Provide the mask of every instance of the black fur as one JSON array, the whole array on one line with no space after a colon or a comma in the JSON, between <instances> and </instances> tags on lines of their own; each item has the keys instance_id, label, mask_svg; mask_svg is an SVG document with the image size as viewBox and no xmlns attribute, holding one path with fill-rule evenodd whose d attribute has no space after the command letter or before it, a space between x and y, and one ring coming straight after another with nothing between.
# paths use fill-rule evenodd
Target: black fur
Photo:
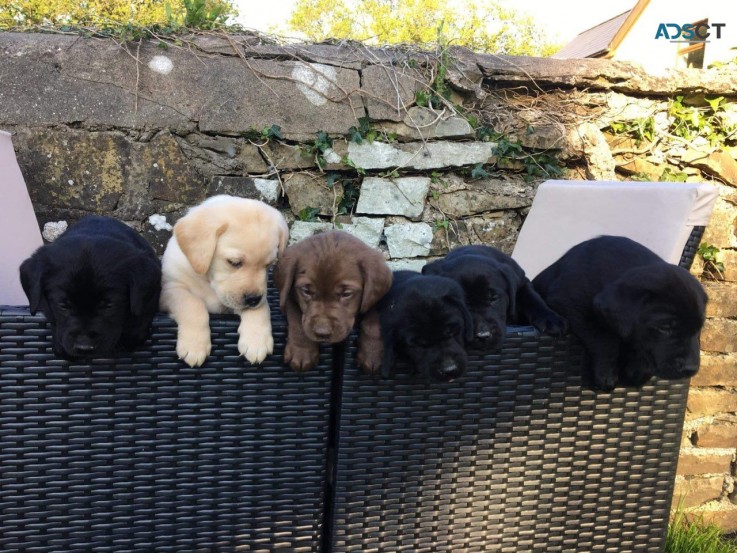
<instances>
[{"instance_id":1,"label":"black fur","mask_svg":"<svg viewBox=\"0 0 737 553\"><path fill-rule=\"evenodd\" d=\"M405 361L418 373L437 381L449 381L462 375L466 367L467 357L464 343L472 338L473 325L470 313L465 305L461 288L451 279L433 276L426 276L412 271L398 271L393 273L393 283L390 290L377 306L380 318L384 347L382 374L385 378L391 375L398 358Z\"/></svg>"},{"instance_id":2,"label":"black fur","mask_svg":"<svg viewBox=\"0 0 737 553\"><path fill-rule=\"evenodd\" d=\"M653 376L670 379L691 377L699 368L699 334L704 321L707 296L699 282L685 269L667 263L647 248L627 238L603 236L578 244L533 280L535 286L551 307L568 318L571 329L581 340L590 358L590 366L595 385L602 390L611 390L619 383L635 386L642 385Z\"/></svg>"},{"instance_id":3,"label":"black fur","mask_svg":"<svg viewBox=\"0 0 737 553\"><path fill-rule=\"evenodd\" d=\"M54 354L68 358L102 356L112 353L120 344L128 350L140 345L148 338L152 320L158 309L161 281L160 263L152 247L137 233L126 225L112 218L99 216L88 216L79 221L55 241L40 248L20 265L21 283L28 298L31 313L42 312L51 324Z\"/></svg>"},{"instance_id":4,"label":"black fur","mask_svg":"<svg viewBox=\"0 0 737 553\"><path fill-rule=\"evenodd\" d=\"M474 326L474 346L497 347L506 337L506 327L508 323L531 324L542 332L557 335L564 334L567 329L566 321L546 305L534 288L522 269L509 255L489 246L473 245L454 249L444 258L425 265L422 270L423 274L436 275L451 278L460 284L464 292L466 303L473 316Z\"/></svg>"}]
</instances>

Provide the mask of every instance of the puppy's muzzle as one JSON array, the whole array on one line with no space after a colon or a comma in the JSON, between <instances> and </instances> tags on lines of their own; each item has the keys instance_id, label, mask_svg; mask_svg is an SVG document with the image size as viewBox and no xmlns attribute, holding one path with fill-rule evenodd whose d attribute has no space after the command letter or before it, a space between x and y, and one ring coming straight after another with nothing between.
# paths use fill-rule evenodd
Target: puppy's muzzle
<instances>
[{"instance_id":1,"label":"puppy's muzzle","mask_svg":"<svg viewBox=\"0 0 737 553\"><path fill-rule=\"evenodd\" d=\"M263 294L245 294L242 301L244 306L248 308L255 308L261 304L263 298Z\"/></svg>"},{"instance_id":2,"label":"puppy's muzzle","mask_svg":"<svg viewBox=\"0 0 737 553\"><path fill-rule=\"evenodd\" d=\"M496 345L504 339L504 333L499 325L489 325L485 320L478 320L475 326L474 341L483 346Z\"/></svg>"},{"instance_id":3,"label":"puppy's muzzle","mask_svg":"<svg viewBox=\"0 0 737 553\"><path fill-rule=\"evenodd\" d=\"M445 358L437 368L434 375L435 379L442 382L449 382L461 376L464 371L464 367L460 365L457 361L451 358Z\"/></svg>"},{"instance_id":4,"label":"puppy's muzzle","mask_svg":"<svg viewBox=\"0 0 737 553\"><path fill-rule=\"evenodd\" d=\"M71 349L71 354L77 357L85 357L93 355L98 349L96 344L90 338L86 337L78 337L73 343Z\"/></svg>"}]
</instances>

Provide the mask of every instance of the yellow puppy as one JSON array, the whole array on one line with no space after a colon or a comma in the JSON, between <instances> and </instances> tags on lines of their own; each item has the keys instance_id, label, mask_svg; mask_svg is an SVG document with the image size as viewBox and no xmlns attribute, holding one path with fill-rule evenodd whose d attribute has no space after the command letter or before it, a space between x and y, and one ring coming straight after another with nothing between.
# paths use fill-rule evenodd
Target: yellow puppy
<instances>
[{"instance_id":1,"label":"yellow puppy","mask_svg":"<svg viewBox=\"0 0 737 553\"><path fill-rule=\"evenodd\" d=\"M202 365L211 350L209 313L233 312L240 315L238 350L250 363L260 363L274 350L269 308L266 298L268 268L285 248L288 240L288 226L279 211L259 201L222 195L210 198L192 209L177 222L162 259L162 281L161 308L170 313L178 325L176 352L191 367Z\"/></svg>"}]
</instances>

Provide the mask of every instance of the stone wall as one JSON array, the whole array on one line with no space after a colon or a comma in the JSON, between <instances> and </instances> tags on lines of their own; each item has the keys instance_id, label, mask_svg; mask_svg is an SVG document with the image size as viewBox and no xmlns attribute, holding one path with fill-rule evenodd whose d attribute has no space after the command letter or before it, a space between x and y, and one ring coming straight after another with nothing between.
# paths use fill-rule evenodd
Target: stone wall
<instances>
[{"instance_id":1,"label":"stone wall","mask_svg":"<svg viewBox=\"0 0 737 553\"><path fill-rule=\"evenodd\" d=\"M703 128L686 139L672 112L673 103L700 106L709 115L707 98L726 97L718 115L725 129L737 124L734 70L684 71L653 77L624 64L599 60L560 60L478 55L455 48L438 55L406 49L369 49L356 43L280 46L254 36L203 35L122 45L106 40L73 36L0 33L0 128L12 132L17 155L47 241L87 212L113 215L140 231L161 253L175 222L190 207L212 194L225 193L261 199L281 209L290 223L292 242L326 228L341 227L383 251L393 268L414 268L460 244L486 243L510 252L538 184L550 175L573 179L704 180L719 188L721 198L703 242L714 247L711 264L699 259L693 271L703 277L711 299L702 341L703 365L690 394L677 487L688 508L705 513L729 530L737 530L737 201L737 168L734 135L714 141Z\"/></svg>"}]
</instances>

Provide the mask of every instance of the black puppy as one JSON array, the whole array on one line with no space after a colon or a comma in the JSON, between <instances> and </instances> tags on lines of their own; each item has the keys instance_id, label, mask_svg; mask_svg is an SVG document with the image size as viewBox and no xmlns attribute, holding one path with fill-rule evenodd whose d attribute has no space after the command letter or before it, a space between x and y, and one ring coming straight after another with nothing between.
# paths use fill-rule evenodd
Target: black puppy
<instances>
[{"instance_id":1,"label":"black puppy","mask_svg":"<svg viewBox=\"0 0 737 553\"><path fill-rule=\"evenodd\" d=\"M119 344L130 350L146 341L153 318L158 309L161 277L160 263L152 247L137 233L126 225L112 218L99 216L88 216L79 221L55 241L40 248L20 265L21 283L28 298L31 313L42 312L51 325L54 354L68 358L97 356L111 353Z\"/></svg>"},{"instance_id":2,"label":"black puppy","mask_svg":"<svg viewBox=\"0 0 737 553\"><path fill-rule=\"evenodd\" d=\"M465 342L473 337L473 324L470 313L465 305L461 288L451 279L433 276L426 276L410 271L398 271L393 273L393 283L390 290L377 306L379 312L384 348L382 367L382 377L387 378L391 373L397 357L407 361L415 370L434 380L446 382L458 377L465 371L467 358L465 350Z\"/></svg>"},{"instance_id":3,"label":"black puppy","mask_svg":"<svg viewBox=\"0 0 737 553\"><path fill-rule=\"evenodd\" d=\"M549 308L535 290L521 267L508 255L492 247L480 245L472 245L454 249L444 258L425 265L422 270L423 274L444 276L452 279L460 284L464 292L466 303L473 316L475 345L486 347L496 347L505 339L507 323L531 324L541 332L561 336L567 329L566 320Z\"/></svg>"},{"instance_id":4,"label":"black puppy","mask_svg":"<svg viewBox=\"0 0 737 553\"><path fill-rule=\"evenodd\" d=\"M627 385L642 385L653 376L665 378L683 378L693 376L699 368L699 333L704 321L707 296L699 282L685 269L667 263L647 248L625 237L602 236L582 243L574 247L534 279L534 285L553 308L568 318L572 330L581 340L589 356L595 385L602 390L610 391L620 382Z\"/></svg>"}]
</instances>

